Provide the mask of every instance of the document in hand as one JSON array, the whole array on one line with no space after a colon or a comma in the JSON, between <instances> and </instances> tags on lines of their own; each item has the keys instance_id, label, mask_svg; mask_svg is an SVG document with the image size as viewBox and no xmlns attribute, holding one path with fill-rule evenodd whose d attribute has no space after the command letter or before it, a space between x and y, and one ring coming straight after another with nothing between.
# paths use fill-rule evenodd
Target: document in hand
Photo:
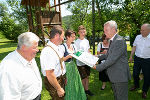
<instances>
[{"instance_id":1,"label":"document in hand","mask_svg":"<svg viewBox=\"0 0 150 100\"><path fill-rule=\"evenodd\" d=\"M99 58L94 56L94 55L91 54L87 52L79 51L74 54L70 54L71 56L80 61L91 67L93 67L95 65Z\"/></svg>"}]
</instances>

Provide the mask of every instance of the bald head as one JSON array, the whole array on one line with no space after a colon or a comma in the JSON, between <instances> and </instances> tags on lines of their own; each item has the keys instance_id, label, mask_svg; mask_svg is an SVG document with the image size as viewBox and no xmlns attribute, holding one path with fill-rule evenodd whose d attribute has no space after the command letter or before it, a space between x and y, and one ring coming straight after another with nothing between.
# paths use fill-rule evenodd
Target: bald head
<instances>
[{"instance_id":1,"label":"bald head","mask_svg":"<svg viewBox=\"0 0 150 100\"><path fill-rule=\"evenodd\" d=\"M143 37L147 37L149 35L150 31L150 24L146 23L147 24L143 24L141 27L141 31L140 29L141 34Z\"/></svg>"}]
</instances>

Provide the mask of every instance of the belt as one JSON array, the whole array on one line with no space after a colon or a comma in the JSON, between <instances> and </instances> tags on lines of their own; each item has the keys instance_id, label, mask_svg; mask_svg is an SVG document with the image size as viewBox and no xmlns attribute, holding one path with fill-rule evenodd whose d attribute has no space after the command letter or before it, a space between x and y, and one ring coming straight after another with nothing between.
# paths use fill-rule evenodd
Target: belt
<instances>
[{"instance_id":1,"label":"belt","mask_svg":"<svg viewBox=\"0 0 150 100\"><path fill-rule=\"evenodd\" d=\"M142 58L135 55L135 57L142 59L150 59L150 58Z\"/></svg>"}]
</instances>

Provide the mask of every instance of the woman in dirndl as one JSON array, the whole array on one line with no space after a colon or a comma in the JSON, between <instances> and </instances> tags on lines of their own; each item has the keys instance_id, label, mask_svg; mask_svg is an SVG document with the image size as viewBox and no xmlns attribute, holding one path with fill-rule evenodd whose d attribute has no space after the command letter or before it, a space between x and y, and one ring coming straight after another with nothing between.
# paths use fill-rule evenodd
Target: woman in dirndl
<instances>
[{"instance_id":1,"label":"woman in dirndl","mask_svg":"<svg viewBox=\"0 0 150 100\"><path fill-rule=\"evenodd\" d=\"M66 72L67 82L65 88L65 100L86 100L86 96L81 80L80 75L77 68L75 61L69 54L72 54L76 52L76 48L74 44L73 45L73 41L74 41L76 37L76 33L75 32L71 30L67 30L65 33L66 40L64 44L61 45L62 50L61 48L63 55L64 53L64 57L63 60L65 61L66 67Z\"/></svg>"},{"instance_id":2,"label":"woman in dirndl","mask_svg":"<svg viewBox=\"0 0 150 100\"><path fill-rule=\"evenodd\" d=\"M103 34L102 37L102 42L99 43L97 47L97 55L102 55L107 53L109 46L109 40L107 39L105 34ZM109 79L106 73L106 70L102 70L104 71L99 72L99 80L103 82L102 83L101 90L104 90L106 86L106 82L110 80ZM104 60L103 61L99 61L99 64L103 62Z\"/></svg>"}]
</instances>

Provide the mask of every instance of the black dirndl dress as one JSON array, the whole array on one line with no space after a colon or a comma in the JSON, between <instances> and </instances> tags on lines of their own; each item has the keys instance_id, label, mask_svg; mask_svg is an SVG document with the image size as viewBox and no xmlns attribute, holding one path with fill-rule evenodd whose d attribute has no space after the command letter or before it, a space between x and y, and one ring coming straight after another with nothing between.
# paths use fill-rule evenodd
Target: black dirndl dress
<instances>
[{"instance_id":1,"label":"black dirndl dress","mask_svg":"<svg viewBox=\"0 0 150 100\"><path fill-rule=\"evenodd\" d=\"M109 78L107 74L106 75L106 70L102 70L104 71L99 72L99 80L103 81L101 82L105 82L109 81ZM101 48L100 52L103 52L104 50L108 50L108 48L103 48L102 46L102 42L101 44ZM98 61L99 65L101 62L102 61Z\"/></svg>"}]
</instances>

